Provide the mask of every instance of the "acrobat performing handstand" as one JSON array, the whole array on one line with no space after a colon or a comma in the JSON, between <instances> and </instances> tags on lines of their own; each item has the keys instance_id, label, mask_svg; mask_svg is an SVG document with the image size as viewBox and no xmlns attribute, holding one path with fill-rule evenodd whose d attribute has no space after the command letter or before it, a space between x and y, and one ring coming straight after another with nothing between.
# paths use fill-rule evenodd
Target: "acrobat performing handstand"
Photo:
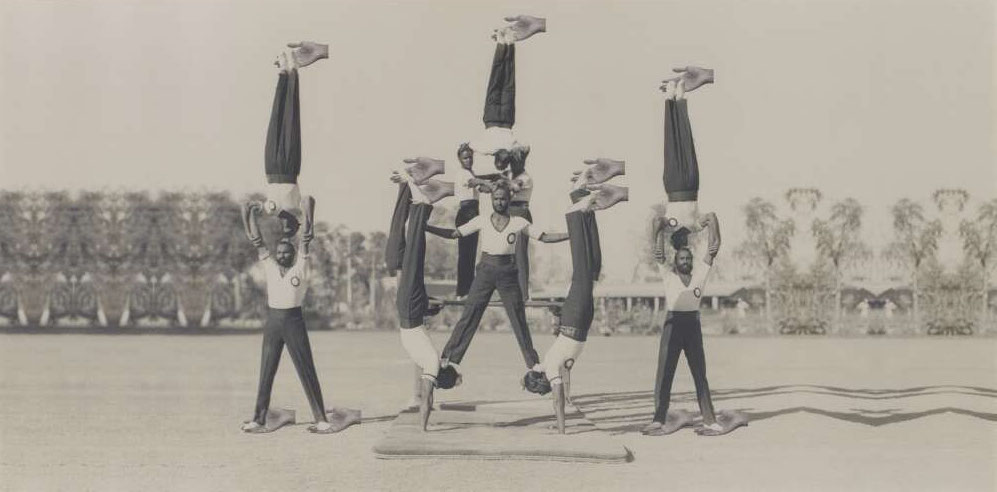
<instances>
[{"instance_id":1,"label":"acrobat performing handstand","mask_svg":"<svg viewBox=\"0 0 997 492\"><path fill-rule=\"evenodd\" d=\"M570 195L573 203L565 215L570 243L573 270L569 291L559 312L557 334L555 341L543 358L544 373L548 379L554 397L553 401L558 433L565 434L565 405L569 398L570 384L570 371L583 349L594 315L593 287L601 272L601 248L595 211L607 209L629 198L628 188L602 183L618 174L624 174L623 162L602 159L603 165L611 163L612 171L603 174L598 166L575 174L575 182ZM524 380L524 385L531 384Z\"/></svg>"},{"instance_id":2,"label":"acrobat performing handstand","mask_svg":"<svg viewBox=\"0 0 997 492\"><path fill-rule=\"evenodd\" d=\"M454 194L454 184L430 179L423 180L422 184L417 184L408 170L393 173L391 180L401 186L396 209L408 208L407 226L405 234L405 244L396 299L402 346L421 371L417 394L420 398L419 405L422 429L426 430L433 403L433 394L440 368L440 357L423 326L425 318L437 314L443 306L437 303L431 304L425 288L424 271L426 248L425 232L429 232L447 238L453 237L453 230L429 226L428 221L435 202Z\"/></svg>"}]
</instances>

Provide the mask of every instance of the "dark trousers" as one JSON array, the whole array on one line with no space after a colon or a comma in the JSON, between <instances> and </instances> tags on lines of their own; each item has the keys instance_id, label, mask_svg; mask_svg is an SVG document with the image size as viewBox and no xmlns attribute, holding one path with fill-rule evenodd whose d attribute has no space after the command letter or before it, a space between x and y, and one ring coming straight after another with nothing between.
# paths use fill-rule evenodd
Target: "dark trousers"
<instances>
[{"instance_id":1,"label":"dark trousers","mask_svg":"<svg viewBox=\"0 0 997 492\"><path fill-rule=\"evenodd\" d=\"M669 311L661 335L655 386L655 421L665 422L670 401L671 390L680 354L684 349L695 386L699 405L705 423L715 422L715 416L706 375L706 366L699 312L673 312Z\"/></svg>"},{"instance_id":2,"label":"dark trousers","mask_svg":"<svg viewBox=\"0 0 997 492\"><path fill-rule=\"evenodd\" d=\"M414 328L422 325L425 313L428 306L428 299L424 279L424 264L426 248L426 240L425 236L426 226L433 209L432 205L421 203L411 205L408 221L408 228L401 272L399 279L396 300L399 321L401 328Z\"/></svg>"},{"instance_id":3,"label":"dark trousers","mask_svg":"<svg viewBox=\"0 0 997 492\"><path fill-rule=\"evenodd\" d=\"M479 234L458 238L458 257L456 293L458 297L467 295L474 278L478 240ZM460 207L456 215L455 226L460 227L479 215L479 202L475 200L465 200L460 203Z\"/></svg>"},{"instance_id":4,"label":"dark trousers","mask_svg":"<svg viewBox=\"0 0 997 492\"><path fill-rule=\"evenodd\" d=\"M529 236L524 233L520 233L515 248L515 255L518 272L518 281L524 300L529 300L529 280L530 274L529 251ZM528 206L528 202L520 201L510 203L509 210L509 215L521 217L532 223L533 219Z\"/></svg>"},{"instance_id":5,"label":"dark trousers","mask_svg":"<svg viewBox=\"0 0 997 492\"><path fill-rule=\"evenodd\" d=\"M257 424L265 425L267 411L269 407L273 382L285 343L308 399L315 421L326 421L322 395L301 308L290 309L280 309L268 308L268 317L264 328L259 385L254 420Z\"/></svg>"},{"instance_id":6,"label":"dark trousers","mask_svg":"<svg viewBox=\"0 0 997 492\"><path fill-rule=\"evenodd\" d=\"M268 183L296 183L301 164L301 140L299 94L299 82L297 70L289 72L280 72L266 138L264 162Z\"/></svg>"},{"instance_id":7,"label":"dark trousers","mask_svg":"<svg viewBox=\"0 0 997 492\"><path fill-rule=\"evenodd\" d=\"M539 362L539 357L534 347L525 316L525 304L519 286L516 271L516 262L512 255L494 256L484 253L477 267L476 275L467 298L463 312L442 352L442 357L456 363L460 363L471 342L494 291L498 290L502 302L510 321L527 367L532 367Z\"/></svg>"},{"instance_id":8,"label":"dark trousers","mask_svg":"<svg viewBox=\"0 0 997 492\"><path fill-rule=\"evenodd\" d=\"M593 211L572 211L566 215L573 269L571 282L568 294L561 308L560 323L562 334L580 342L585 342L594 317L593 285L600 268L601 257L595 255L599 248L598 241L598 230Z\"/></svg>"},{"instance_id":9,"label":"dark trousers","mask_svg":"<svg viewBox=\"0 0 997 492\"><path fill-rule=\"evenodd\" d=\"M698 200L699 180L699 171L694 142L688 113L687 100L674 100L668 99L665 106L664 147L664 163L663 182L669 201L675 202L684 201L694 201Z\"/></svg>"},{"instance_id":10,"label":"dark trousers","mask_svg":"<svg viewBox=\"0 0 997 492\"><path fill-rule=\"evenodd\" d=\"M411 204L411 191L406 183L400 183L399 188L386 242L385 259L387 271L393 277L397 271L403 267L403 263L405 250L406 221L409 215L409 211Z\"/></svg>"},{"instance_id":11,"label":"dark trousers","mask_svg":"<svg viewBox=\"0 0 997 492\"><path fill-rule=\"evenodd\" d=\"M486 92L483 119L486 128L496 126L511 129L515 121L515 45L498 43L494 54L491 71Z\"/></svg>"}]
</instances>

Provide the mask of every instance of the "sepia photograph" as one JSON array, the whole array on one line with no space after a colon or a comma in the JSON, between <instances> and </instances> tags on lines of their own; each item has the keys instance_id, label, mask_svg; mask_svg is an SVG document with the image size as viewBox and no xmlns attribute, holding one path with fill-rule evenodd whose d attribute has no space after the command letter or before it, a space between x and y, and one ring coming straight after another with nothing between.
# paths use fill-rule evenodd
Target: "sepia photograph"
<instances>
[{"instance_id":1,"label":"sepia photograph","mask_svg":"<svg viewBox=\"0 0 997 492\"><path fill-rule=\"evenodd\" d=\"M0 491L997 491L997 0L6 0L0 11Z\"/></svg>"}]
</instances>

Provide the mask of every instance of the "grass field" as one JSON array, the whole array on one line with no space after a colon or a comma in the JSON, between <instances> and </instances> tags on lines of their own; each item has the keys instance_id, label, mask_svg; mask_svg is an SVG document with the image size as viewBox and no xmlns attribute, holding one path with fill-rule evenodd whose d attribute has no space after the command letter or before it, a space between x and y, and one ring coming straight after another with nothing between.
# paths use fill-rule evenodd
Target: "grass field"
<instances>
[{"instance_id":1,"label":"grass field","mask_svg":"<svg viewBox=\"0 0 997 492\"><path fill-rule=\"evenodd\" d=\"M362 408L366 422L335 436L307 434L308 405L286 354L276 380L272 405L297 409L299 424L268 435L243 435L237 427L251 415L259 367L260 335L0 335L0 487L4 490L514 490L995 490L997 483L997 339L707 337L706 344L709 377L717 409L741 409L752 417L750 426L723 437L697 437L690 429L665 437L645 437L634 431L651 416L656 337L592 338L573 374L575 400L606 436L634 451L633 463L614 465L501 461L377 460L371 450L411 391L412 367L393 332L317 332L310 334L327 406ZM517 385L524 368L511 333L480 333L464 362L465 385L439 394L438 401L530 399ZM676 380L673 408L694 408L691 379L683 361ZM542 335L536 342L542 355L552 338ZM433 335L441 347L446 333Z\"/></svg>"}]
</instances>

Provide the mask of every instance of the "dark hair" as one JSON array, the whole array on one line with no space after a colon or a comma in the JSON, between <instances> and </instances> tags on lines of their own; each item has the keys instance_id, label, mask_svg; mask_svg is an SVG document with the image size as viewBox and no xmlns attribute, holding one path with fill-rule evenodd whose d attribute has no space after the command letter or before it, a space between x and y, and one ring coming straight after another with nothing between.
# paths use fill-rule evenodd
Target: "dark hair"
<instances>
[{"instance_id":1,"label":"dark hair","mask_svg":"<svg viewBox=\"0 0 997 492\"><path fill-rule=\"evenodd\" d=\"M670 238L671 243L676 252L682 249L688 249L688 238L690 231L686 227L682 227L677 230L673 232Z\"/></svg>"},{"instance_id":2,"label":"dark hair","mask_svg":"<svg viewBox=\"0 0 997 492\"><path fill-rule=\"evenodd\" d=\"M512 193L510 184L508 180L504 179L500 179L492 182L492 188L491 192L494 196L494 193L500 190L504 191L511 197Z\"/></svg>"},{"instance_id":3,"label":"dark hair","mask_svg":"<svg viewBox=\"0 0 997 492\"><path fill-rule=\"evenodd\" d=\"M280 219L288 222L291 231L287 233L287 236L292 236L296 234L300 227L300 222L295 216L295 215L283 209L278 215L278 219Z\"/></svg>"},{"instance_id":4,"label":"dark hair","mask_svg":"<svg viewBox=\"0 0 997 492\"><path fill-rule=\"evenodd\" d=\"M292 249L292 250L296 250L296 248L293 242L288 238L284 237L284 238L279 239L277 243L276 242L276 247L280 247L282 245L286 245Z\"/></svg>"},{"instance_id":5,"label":"dark hair","mask_svg":"<svg viewBox=\"0 0 997 492\"><path fill-rule=\"evenodd\" d=\"M465 142L460 144L458 148L457 153L458 158L460 157L462 153L467 152L472 152L473 154L473 150L469 143Z\"/></svg>"},{"instance_id":6,"label":"dark hair","mask_svg":"<svg viewBox=\"0 0 997 492\"><path fill-rule=\"evenodd\" d=\"M522 382L522 386L529 392L541 395L545 395L551 391L551 384L544 373L531 370L524 375Z\"/></svg>"},{"instance_id":7,"label":"dark hair","mask_svg":"<svg viewBox=\"0 0 997 492\"><path fill-rule=\"evenodd\" d=\"M455 369L451 366L450 366L440 368L436 376L436 387L443 389L450 389L455 386L459 375Z\"/></svg>"}]
</instances>

